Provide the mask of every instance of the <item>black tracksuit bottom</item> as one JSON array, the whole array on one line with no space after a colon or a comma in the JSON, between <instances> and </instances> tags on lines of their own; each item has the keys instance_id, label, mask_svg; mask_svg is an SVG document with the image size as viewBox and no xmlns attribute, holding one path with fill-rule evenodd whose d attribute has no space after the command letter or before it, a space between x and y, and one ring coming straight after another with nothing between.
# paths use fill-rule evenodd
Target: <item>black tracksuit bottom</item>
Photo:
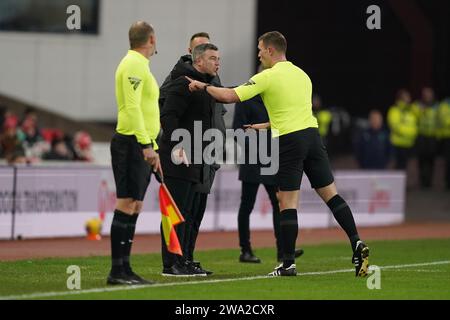
<instances>
[{"instance_id":1,"label":"black tracksuit bottom","mask_svg":"<svg viewBox=\"0 0 450 320\"><path fill-rule=\"evenodd\" d=\"M185 220L186 221L176 226L174 226L184 255L184 245L186 242L186 231L191 220L191 213L190 206L193 200L194 194L193 187L194 183L189 181L166 176L164 181L167 187ZM160 227L162 255L163 268L169 268L178 262L182 262L185 258L169 252L165 243L161 225Z\"/></svg>"},{"instance_id":2,"label":"black tracksuit bottom","mask_svg":"<svg viewBox=\"0 0 450 320\"><path fill-rule=\"evenodd\" d=\"M185 236L183 246L183 253L186 260L190 261L194 261L194 253L196 242L200 227L201 223L203 219L206 208L208 194L206 193L194 192L190 205L191 211L189 214L190 219L186 221L186 225Z\"/></svg>"},{"instance_id":3,"label":"black tracksuit bottom","mask_svg":"<svg viewBox=\"0 0 450 320\"><path fill-rule=\"evenodd\" d=\"M247 252L251 250L250 235L250 215L254 207L258 189L260 184L254 183L242 182L242 187L241 202L238 215L238 221L239 241L242 252ZM277 187L274 185L263 184L267 192L273 208L273 221L274 231L278 253L282 254L281 250L280 223L280 213L278 200L276 196Z\"/></svg>"}]
</instances>

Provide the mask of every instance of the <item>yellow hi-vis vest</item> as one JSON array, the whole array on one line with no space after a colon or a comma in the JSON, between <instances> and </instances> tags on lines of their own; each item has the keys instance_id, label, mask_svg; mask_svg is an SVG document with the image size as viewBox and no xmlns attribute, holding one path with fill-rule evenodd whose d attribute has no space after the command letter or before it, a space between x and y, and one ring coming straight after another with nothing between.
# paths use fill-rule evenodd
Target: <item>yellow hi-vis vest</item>
<instances>
[{"instance_id":1,"label":"yellow hi-vis vest","mask_svg":"<svg viewBox=\"0 0 450 320\"><path fill-rule=\"evenodd\" d=\"M390 107L388 113L387 118L389 127L391 132L390 137L391 144L396 147L407 148L411 148L414 144L417 136L418 130L418 122L416 113L414 110L412 105L409 105L403 102L399 101L397 104Z\"/></svg>"},{"instance_id":2,"label":"yellow hi-vis vest","mask_svg":"<svg viewBox=\"0 0 450 320\"><path fill-rule=\"evenodd\" d=\"M419 135L427 137L437 137L438 128L437 115L437 105L429 106L423 106L422 104L419 114Z\"/></svg>"},{"instance_id":3,"label":"yellow hi-vis vest","mask_svg":"<svg viewBox=\"0 0 450 320\"><path fill-rule=\"evenodd\" d=\"M450 98L449 100L441 102L438 109L437 113L438 131L438 138L442 139L446 139L450 138Z\"/></svg>"},{"instance_id":4,"label":"yellow hi-vis vest","mask_svg":"<svg viewBox=\"0 0 450 320\"><path fill-rule=\"evenodd\" d=\"M328 134L330 126L330 124L332 120L332 115L330 111L326 110L319 110L315 115L317 119L318 123L318 127L319 133L321 137L326 137Z\"/></svg>"}]
</instances>

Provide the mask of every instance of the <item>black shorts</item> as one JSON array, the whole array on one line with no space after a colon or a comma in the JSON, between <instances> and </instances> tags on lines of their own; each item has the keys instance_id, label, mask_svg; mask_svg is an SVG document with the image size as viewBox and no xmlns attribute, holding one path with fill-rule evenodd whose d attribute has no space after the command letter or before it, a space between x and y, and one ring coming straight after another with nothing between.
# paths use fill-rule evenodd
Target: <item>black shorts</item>
<instances>
[{"instance_id":1,"label":"black shorts","mask_svg":"<svg viewBox=\"0 0 450 320\"><path fill-rule=\"evenodd\" d=\"M297 131L278 137L279 141L279 169L277 175L277 182L280 191L294 191L300 189L303 171L304 171L314 189L321 188L331 184L334 180L325 146L322 141L317 128L308 128L303 130Z\"/></svg>"},{"instance_id":2,"label":"black shorts","mask_svg":"<svg viewBox=\"0 0 450 320\"><path fill-rule=\"evenodd\" d=\"M143 200L148 186L150 182L151 168L144 158L141 145L137 141L134 135L129 136L115 133L111 141L110 152L111 150L112 167L115 181L117 198L131 198L135 200L141 201Z\"/></svg>"}]
</instances>

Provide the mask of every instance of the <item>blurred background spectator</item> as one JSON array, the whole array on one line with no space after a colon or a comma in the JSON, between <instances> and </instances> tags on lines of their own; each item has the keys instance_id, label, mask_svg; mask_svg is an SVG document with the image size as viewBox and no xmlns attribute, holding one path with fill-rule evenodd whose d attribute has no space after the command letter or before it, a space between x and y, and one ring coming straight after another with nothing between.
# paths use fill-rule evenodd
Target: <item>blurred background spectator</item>
<instances>
[{"instance_id":1,"label":"blurred background spectator","mask_svg":"<svg viewBox=\"0 0 450 320\"><path fill-rule=\"evenodd\" d=\"M9 113L4 117L4 121L2 127L2 131L0 135L0 154L2 158L7 158L11 156L18 148L22 148L22 145L18 135L17 124L18 126L18 118L13 114Z\"/></svg>"},{"instance_id":2,"label":"blurred background spectator","mask_svg":"<svg viewBox=\"0 0 450 320\"><path fill-rule=\"evenodd\" d=\"M440 149L445 161L445 185L447 190L450 190L450 97L440 103L438 111L438 134Z\"/></svg>"},{"instance_id":3,"label":"blurred background spectator","mask_svg":"<svg viewBox=\"0 0 450 320\"><path fill-rule=\"evenodd\" d=\"M439 104L435 99L434 90L428 86L422 89L421 99L414 104L414 109L418 116L418 126L417 151L419 170L420 183L422 188L429 188L431 187L434 170L434 166L438 148L437 134L438 130L437 113Z\"/></svg>"},{"instance_id":4,"label":"blurred background spectator","mask_svg":"<svg viewBox=\"0 0 450 320\"><path fill-rule=\"evenodd\" d=\"M413 149L418 131L417 115L411 104L411 94L405 89L400 89L398 92L395 104L390 107L387 116L388 124L390 131L390 141L394 149L395 165L395 169L405 170L407 167L408 161L413 155Z\"/></svg>"},{"instance_id":5,"label":"blurred background spectator","mask_svg":"<svg viewBox=\"0 0 450 320\"><path fill-rule=\"evenodd\" d=\"M7 113L8 109L9 108L5 107L7 106L0 103L0 124L3 124L5 119L5 114Z\"/></svg>"},{"instance_id":6,"label":"blurred background spectator","mask_svg":"<svg viewBox=\"0 0 450 320\"><path fill-rule=\"evenodd\" d=\"M27 164L30 162L29 161L25 155L25 153L22 147L21 146L17 146L13 151L6 156L7 164L11 165L20 164Z\"/></svg>"},{"instance_id":7,"label":"blurred background spectator","mask_svg":"<svg viewBox=\"0 0 450 320\"><path fill-rule=\"evenodd\" d=\"M38 115L37 111L33 107L27 106L26 107L24 111L23 117L21 121L21 125L23 125L24 122L30 119L35 123L37 131L39 131L38 124Z\"/></svg>"},{"instance_id":8,"label":"blurred background spectator","mask_svg":"<svg viewBox=\"0 0 450 320\"><path fill-rule=\"evenodd\" d=\"M67 146L66 142L62 139L54 139L52 142L52 146L50 151L46 152L43 156L43 160L51 160L64 161L68 161L73 160L73 154L72 154Z\"/></svg>"},{"instance_id":9,"label":"blurred background spectator","mask_svg":"<svg viewBox=\"0 0 450 320\"><path fill-rule=\"evenodd\" d=\"M369 115L368 122L368 127L361 130L356 139L355 148L355 153L360 169L386 169L388 164L391 152L391 147L389 139L389 134L383 124L383 116L379 110L372 110Z\"/></svg>"},{"instance_id":10,"label":"blurred background spectator","mask_svg":"<svg viewBox=\"0 0 450 320\"><path fill-rule=\"evenodd\" d=\"M329 132L330 126L332 119L332 115L330 111L326 109L322 106L322 100L320 96L316 94L314 94L312 98L312 107L314 116L317 118L319 129L319 133L325 146L327 146L327 137Z\"/></svg>"},{"instance_id":11,"label":"blurred background spectator","mask_svg":"<svg viewBox=\"0 0 450 320\"><path fill-rule=\"evenodd\" d=\"M37 121L37 117L34 113L29 115L23 119L22 124L18 132L20 140L25 151L26 156L33 161L38 161L42 156L46 152L50 150L50 144L46 141L42 137L38 128Z\"/></svg>"},{"instance_id":12,"label":"blurred background spectator","mask_svg":"<svg viewBox=\"0 0 450 320\"><path fill-rule=\"evenodd\" d=\"M75 133L73 140L74 160L82 161L86 161L88 162L93 161L92 152L92 141L90 136L87 132L83 131L79 131Z\"/></svg>"}]
</instances>

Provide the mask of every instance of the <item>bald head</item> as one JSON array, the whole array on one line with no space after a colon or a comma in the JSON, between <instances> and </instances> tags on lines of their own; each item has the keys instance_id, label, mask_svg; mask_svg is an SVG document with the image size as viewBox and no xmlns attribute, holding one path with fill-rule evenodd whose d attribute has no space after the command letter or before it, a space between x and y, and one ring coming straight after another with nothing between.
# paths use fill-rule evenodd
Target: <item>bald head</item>
<instances>
[{"instance_id":1,"label":"bald head","mask_svg":"<svg viewBox=\"0 0 450 320\"><path fill-rule=\"evenodd\" d=\"M145 45L148 41L150 37L154 34L154 30L152 26L146 22L144 21L138 21L134 23L133 23L129 30L129 36L130 48L133 49L139 48Z\"/></svg>"}]
</instances>

